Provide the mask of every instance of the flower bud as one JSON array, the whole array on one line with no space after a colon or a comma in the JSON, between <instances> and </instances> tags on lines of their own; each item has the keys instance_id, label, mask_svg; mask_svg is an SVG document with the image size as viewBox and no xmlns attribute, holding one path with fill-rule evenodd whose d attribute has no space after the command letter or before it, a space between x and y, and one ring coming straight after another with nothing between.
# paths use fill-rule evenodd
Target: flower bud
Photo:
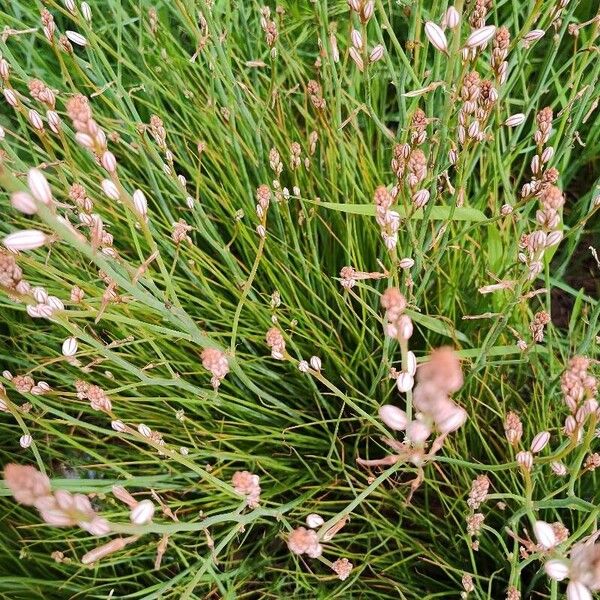
<instances>
[{"instance_id":1,"label":"flower bud","mask_svg":"<svg viewBox=\"0 0 600 600\"><path fill-rule=\"evenodd\" d=\"M445 34L441 28L435 23L431 21L427 21L425 25L425 33L428 39L433 46L438 50L442 52L447 53L448 49L448 43Z\"/></svg>"},{"instance_id":2,"label":"flower bud","mask_svg":"<svg viewBox=\"0 0 600 600\"><path fill-rule=\"evenodd\" d=\"M39 131L43 131L44 125L41 117L39 113L34 109L30 109L28 112L28 117L29 121L34 128Z\"/></svg>"},{"instance_id":3,"label":"flower bud","mask_svg":"<svg viewBox=\"0 0 600 600\"><path fill-rule=\"evenodd\" d=\"M101 158L101 163L104 168L110 173L115 173L117 165L116 159L113 153L109 151L105 151Z\"/></svg>"},{"instance_id":4,"label":"flower bud","mask_svg":"<svg viewBox=\"0 0 600 600\"><path fill-rule=\"evenodd\" d=\"M147 202L146 198L144 194L141 190L138 189L134 191L132 196L134 205L137 212L146 220L147 214Z\"/></svg>"},{"instance_id":5,"label":"flower bud","mask_svg":"<svg viewBox=\"0 0 600 600\"><path fill-rule=\"evenodd\" d=\"M384 405L379 408L379 417L384 424L391 429L397 431L405 430L407 423L407 417L404 411L392 405Z\"/></svg>"},{"instance_id":6,"label":"flower bud","mask_svg":"<svg viewBox=\"0 0 600 600\"><path fill-rule=\"evenodd\" d=\"M529 451L520 451L516 456L517 463L525 470L529 472L532 468L533 464L533 454Z\"/></svg>"},{"instance_id":7,"label":"flower bud","mask_svg":"<svg viewBox=\"0 0 600 600\"><path fill-rule=\"evenodd\" d=\"M398 390L403 393L407 392L413 389L414 385L414 376L407 372L401 372L396 381Z\"/></svg>"},{"instance_id":8,"label":"flower bud","mask_svg":"<svg viewBox=\"0 0 600 600\"><path fill-rule=\"evenodd\" d=\"M451 29L455 28L459 25L460 21L460 14L454 6L450 6L447 10L445 16L445 22L447 26Z\"/></svg>"},{"instance_id":9,"label":"flower bud","mask_svg":"<svg viewBox=\"0 0 600 600\"><path fill-rule=\"evenodd\" d=\"M583 583L576 581L570 581L568 585L566 590L567 600L593 600L592 594L589 590Z\"/></svg>"},{"instance_id":10,"label":"flower bud","mask_svg":"<svg viewBox=\"0 0 600 600\"><path fill-rule=\"evenodd\" d=\"M62 345L62 352L63 356L68 357L74 356L77 353L78 345L77 339L74 337L70 337L65 339Z\"/></svg>"},{"instance_id":11,"label":"flower bud","mask_svg":"<svg viewBox=\"0 0 600 600\"><path fill-rule=\"evenodd\" d=\"M383 45L376 45L371 51L369 55L369 59L371 63L374 63L382 59L385 51L385 49Z\"/></svg>"},{"instance_id":12,"label":"flower bud","mask_svg":"<svg viewBox=\"0 0 600 600\"><path fill-rule=\"evenodd\" d=\"M456 431L466 422L468 416L465 410L458 406L454 406L445 410L435 416L436 426L441 433L446 434Z\"/></svg>"},{"instance_id":13,"label":"flower bud","mask_svg":"<svg viewBox=\"0 0 600 600\"><path fill-rule=\"evenodd\" d=\"M480 47L486 44L495 34L496 30L496 26L484 26L483 28L477 29L471 33L466 42L466 48L475 48Z\"/></svg>"},{"instance_id":14,"label":"flower bud","mask_svg":"<svg viewBox=\"0 0 600 600\"><path fill-rule=\"evenodd\" d=\"M406 439L414 444L422 444L427 440L431 433L431 428L421 421L417 420L412 420L406 427Z\"/></svg>"},{"instance_id":15,"label":"flower bud","mask_svg":"<svg viewBox=\"0 0 600 600\"><path fill-rule=\"evenodd\" d=\"M14 208L19 211L25 214L30 215L37 213L38 208L36 203L32 197L28 193L24 192L16 192L11 195L11 203Z\"/></svg>"},{"instance_id":16,"label":"flower bud","mask_svg":"<svg viewBox=\"0 0 600 600\"><path fill-rule=\"evenodd\" d=\"M30 435L22 435L19 440L20 446L25 449L30 447L32 443L32 436Z\"/></svg>"},{"instance_id":17,"label":"flower bud","mask_svg":"<svg viewBox=\"0 0 600 600\"><path fill-rule=\"evenodd\" d=\"M410 258L404 258L399 261L398 266L403 269L409 269L413 267L415 262L414 259Z\"/></svg>"},{"instance_id":18,"label":"flower bud","mask_svg":"<svg viewBox=\"0 0 600 600\"><path fill-rule=\"evenodd\" d=\"M530 451L534 454L541 452L548 442L550 438L550 432L544 431L537 434L534 438L531 444Z\"/></svg>"},{"instance_id":19,"label":"flower bud","mask_svg":"<svg viewBox=\"0 0 600 600\"><path fill-rule=\"evenodd\" d=\"M80 7L81 11L82 14L84 18L88 23L91 22L92 18L92 14L90 6L87 2L82 2Z\"/></svg>"},{"instance_id":20,"label":"flower bud","mask_svg":"<svg viewBox=\"0 0 600 600\"><path fill-rule=\"evenodd\" d=\"M541 29L536 29L529 32L523 36L522 40L527 44L531 43L540 39L545 35L545 31Z\"/></svg>"},{"instance_id":21,"label":"flower bud","mask_svg":"<svg viewBox=\"0 0 600 600\"><path fill-rule=\"evenodd\" d=\"M83 47L87 45L87 41L85 37L77 32L68 30L65 33L69 41L79 46Z\"/></svg>"},{"instance_id":22,"label":"flower bud","mask_svg":"<svg viewBox=\"0 0 600 600\"><path fill-rule=\"evenodd\" d=\"M130 519L133 524L138 525L143 525L148 523L151 521L155 511L154 503L150 500L146 499L141 501L131 510L130 515Z\"/></svg>"},{"instance_id":23,"label":"flower bud","mask_svg":"<svg viewBox=\"0 0 600 600\"><path fill-rule=\"evenodd\" d=\"M48 110L46 114L48 124L50 128L54 133L58 133L60 129L61 120L57 112L53 110Z\"/></svg>"},{"instance_id":24,"label":"flower bud","mask_svg":"<svg viewBox=\"0 0 600 600\"><path fill-rule=\"evenodd\" d=\"M374 13L374 8L375 8L373 0L368 0L364 6L362 10L361 19L364 23L368 22L370 20Z\"/></svg>"},{"instance_id":25,"label":"flower bud","mask_svg":"<svg viewBox=\"0 0 600 600\"><path fill-rule=\"evenodd\" d=\"M306 523L309 528L314 529L318 528L324 524L324 519L319 515L315 513L310 513L306 518Z\"/></svg>"},{"instance_id":26,"label":"flower bud","mask_svg":"<svg viewBox=\"0 0 600 600\"><path fill-rule=\"evenodd\" d=\"M413 326L412 321L408 315L403 314L399 317L398 322L398 334L401 339L408 340L412 336L413 332Z\"/></svg>"},{"instance_id":27,"label":"flower bud","mask_svg":"<svg viewBox=\"0 0 600 600\"><path fill-rule=\"evenodd\" d=\"M550 464L552 470L555 475L559 476L563 476L567 474L567 469L565 465L561 462L559 461L555 461Z\"/></svg>"},{"instance_id":28,"label":"flower bud","mask_svg":"<svg viewBox=\"0 0 600 600\"><path fill-rule=\"evenodd\" d=\"M42 232L38 230L31 230L23 230L10 234L3 239L3 244L10 252L16 252L30 250L38 248L44 245L48 241L48 237Z\"/></svg>"},{"instance_id":29,"label":"flower bud","mask_svg":"<svg viewBox=\"0 0 600 600\"><path fill-rule=\"evenodd\" d=\"M123 433L127 431L127 428L124 423L120 420L114 420L112 421L111 422L111 426L113 430Z\"/></svg>"},{"instance_id":30,"label":"flower bud","mask_svg":"<svg viewBox=\"0 0 600 600\"><path fill-rule=\"evenodd\" d=\"M544 564L544 568L547 575L552 579L556 581L562 581L568 576L569 572L569 566L567 562L563 560L557 559L553 559L548 561Z\"/></svg>"},{"instance_id":31,"label":"flower bud","mask_svg":"<svg viewBox=\"0 0 600 600\"><path fill-rule=\"evenodd\" d=\"M552 525L544 521L536 521L533 526L534 534L537 541L540 546L545 549L549 549L553 547L557 544L556 536Z\"/></svg>"},{"instance_id":32,"label":"flower bud","mask_svg":"<svg viewBox=\"0 0 600 600\"><path fill-rule=\"evenodd\" d=\"M110 180L106 179L102 181L101 186L103 191L108 198L114 200L118 200L120 196L119 190L117 186Z\"/></svg>"},{"instance_id":33,"label":"flower bud","mask_svg":"<svg viewBox=\"0 0 600 600\"><path fill-rule=\"evenodd\" d=\"M362 35L357 29L353 29L351 33L351 41L353 45L357 50L361 50L363 46L363 42Z\"/></svg>"},{"instance_id":34,"label":"flower bud","mask_svg":"<svg viewBox=\"0 0 600 600\"><path fill-rule=\"evenodd\" d=\"M28 186L34 198L39 201L47 205L51 204L52 198L50 187L43 172L37 169L31 169L28 174Z\"/></svg>"},{"instance_id":35,"label":"flower bud","mask_svg":"<svg viewBox=\"0 0 600 600\"><path fill-rule=\"evenodd\" d=\"M152 434L152 430L146 425L142 423L138 425L138 431L143 437L150 438Z\"/></svg>"},{"instance_id":36,"label":"flower bud","mask_svg":"<svg viewBox=\"0 0 600 600\"><path fill-rule=\"evenodd\" d=\"M299 371L303 373L307 373L309 370L309 363L305 360L301 360L300 362L299 360L298 367Z\"/></svg>"},{"instance_id":37,"label":"flower bud","mask_svg":"<svg viewBox=\"0 0 600 600\"><path fill-rule=\"evenodd\" d=\"M3 93L6 100L9 105L13 107L15 107L19 104L18 98L16 94L13 89L9 88L4 88Z\"/></svg>"},{"instance_id":38,"label":"flower bud","mask_svg":"<svg viewBox=\"0 0 600 600\"><path fill-rule=\"evenodd\" d=\"M322 366L322 363L320 358L316 356L312 356L310 359L310 366L316 371L320 371Z\"/></svg>"}]
</instances>

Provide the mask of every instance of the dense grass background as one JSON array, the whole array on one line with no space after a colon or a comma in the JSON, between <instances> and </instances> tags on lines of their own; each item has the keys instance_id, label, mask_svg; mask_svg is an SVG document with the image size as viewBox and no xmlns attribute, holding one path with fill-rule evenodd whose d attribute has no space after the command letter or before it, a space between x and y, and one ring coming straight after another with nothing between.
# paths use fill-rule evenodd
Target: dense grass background
<instances>
[{"instance_id":1,"label":"dense grass background","mask_svg":"<svg viewBox=\"0 0 600 600\"><path fill-rule=\"evenodd\" d=\"M408 506L405 501L415 469L403 465L354 504L349 522L326 548L326 559L349 558L356 567L348 580L340 583L325 564L290 555L284 535L313 511L331 520L342 515L378 474L357 467L356 456L378 458L386 453L376 415L381 403L402 403L387 373L400 360L397 346L383 338L378 295L392 282L407 291L407 277L383 246L374 218L351 210L371 203L376 186L394 182L390 166L394 144L407 140L410 115L420 106L431 120L428 147L435 177L448 169L447 153L456 137L457 106L453 94L462 68L427 44L423 21L441 19L447 2L379 1L365 34L370 45L385 44L386 57L361 74L347 55L352 16L344 0L284 1L278 23L277 58L271 59L260 25L260 4L252 1L95 1L91 26L60 3L20 0L0 5L0 23L15 32L0 38L0 50L11 66L11 85L26 96L28 80L38 77L58 92L58 113L73 92L85 93L118 161L120 181L129 192L140 187L148 197L151 238L142 236L131 213L101 194L102 168L75 142L66 117L63 136L37 136L24 115L1 103L1 169L19 176L42 163L57 200L66 201L69 184L82 182L107 226L122 259L136 268L158 246L164 265L153 264L136 290L118 288L125 302L109 305L96 323L104 287L97 268L123 270L112 261L65 242L18 257L27 279L66 301L67 310L53 321L33 320L7 294L1 294L0 367L50 382L51 394L22 397L5 382L11 400L34 405L19 424L8 412L0 415L0 461L43 464L57 487L97 494L94 503L112 521L128 522L127 511L109 494L112 483L126 481L131 492L156 491L184 523L236 510L240 502L226 484L236 469L260 474L264 512L240 528L234 519L209 528L215 551L202 531L174 532L160 570L152 570L159 535L152 533L94 567L83 567L77 560L98 542L79 530L48 528L31 509L18 507L1 487L0 594L7 598L109 598L185 598L459 598L463 573L473 574L476 589L469 598L503 598L508 584L519 586L523 598L556 597L536 563L518 566L518 546L503 530L522 504L524 486L501 425L508 410L518 410L524 422L526 443L543 428L558 436L565 417L559 379L571 355L598 355L598 265L587 247L597 245L599 228L592 206L599 195L598 21L570 36L567 25L591 20L598 8L595 2L571 0L556 31L550 24L554 0L496 1L486 21L512 31L509 76L489 125L490 140L468 150L458 176L465 189L465 207L481 211L484 221L439 219L434 212L403 222L396 256L415 258L409 299L417 331L409 344L419 358L441 344L454 345L463 357L467 383L455 399L469 412L469 422L450 439ZM536 111L549 104L555 110L554 159L565 195L565 238L538 280L522 291L543 288L547 291L528 299L510 290L486 296L476 290L499 279L518 279L524 269L516 262L520 234L534 229L535 201L518 207L510 217L499 216L503 203L517 204L521 185L529 179ZM171 454L162 457L142 436L117 434L106 418L74 395L77 378L101 385L110 394L117 417L134 426L141 422L162 433ZM234 368L215 395L199 358L206 336L229 348L236 309L254 265L256 270L237 325ZM270 207L265 248L260 250L254 211L256 187L274 180L267 155L274 146L285 164L280 184L301 193ZM492 479L492 499L485 505L486 525L478 553L471 550L465 522L471 480L483 471ZM319 379L272 359L263 338L275 317L285 334L289 354L298 359L320 356L324 375ZM53 13L59 31L78 30L89 44L69 55L51 46L42 34L38 12L44 5ZM391 276L344 291L337 277L342 266L378 271L380 260ZM175 165L171 175L163 171L163 158L147 127L152 114L162 118ZM290 143L299 142L306 157L312 130L320 136L309 168L289 169ZM3 233L27 227L31 220L11 209L8 193L0 192ZM545 465L534 473L534 499L548 499L560 485ZM587 511L548 509L541 517L562 521L574 532L590 517ZM63 360L60 343L71 333L79 338L79 361L93 365L85 372ZM540 309L553 315L544 343L530 343L529 322ZM598 475L589 472L577 483L577 496L598 504ZM182 218L192 226L192 244L175 245L170 238L172 223ZM307 97L305 84L313 78L321 84L327 108L318 112ZM452 207L455 199L429 176L433 207ZM533 28L549 28L544 37L526 50L517 40ZM506 116L523 111L528 121L513 130L501 127ZM75 283L87 293L81 305L67 303ZM338 36L341 62L331 61L330 32ZM22 450L17 440L27 430L35 440L33 448ZM476 65L483 78L489 75L489 49ZM445 84L416 97L405 95L439 80ZM157 30L152 33L149 10L156 8ZM531 345L524 353L515 346L519 337ZM176 173L187 177L187 193L178 182ZM280 294L281 306L270 303L274 291ZM63 551L66 563L50 557Z\"/></svg>"}]
</instances>

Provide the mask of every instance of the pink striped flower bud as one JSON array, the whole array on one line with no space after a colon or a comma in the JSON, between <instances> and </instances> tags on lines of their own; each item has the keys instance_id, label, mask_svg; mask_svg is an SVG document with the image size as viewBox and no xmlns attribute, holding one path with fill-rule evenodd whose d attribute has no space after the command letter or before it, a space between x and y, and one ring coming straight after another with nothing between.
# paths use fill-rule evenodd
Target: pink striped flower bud
<instances>
[{"instance_id":1,"label":"pink striped flower bud","mask_svg":"<svg viewBox=\"0 0 600 600\"><path fill-rule=\"evenodd\" d=\"M552 525L544 521L536 521L533 526L534 533L536 540L541 547L547 550L553 547L557 544L556 536Z\"/></svg>"},{"instance_id":2,"label":"pink striped flower bud","mask_svg":"<svg viewBox=\"0 0 600 600\"><path fill-rule=\"evenodd\" d=\"M36 249L47 243L48 239L47 235L38 230L28 229L30 230L23 230L10 234L4 238L3 243L8 250L12 252L16 252Z\"/></svg>"},{"instance_id":3,"label":"pink striped flower bud","mask_svg":"<svg viewBox=\"0 0 600 600\"><path fill-rule=\"evenodd\" d=\"M438 50L442 52L447 53L448 49L448 44L446 36L442 29L435 23L431 21L427 21L425 25L425 33L428 39L433 46Z\"/></svg>"},{"instance_id":4,"label":"pink striped flower bud","mask_svg":"<svg viewBox=\"0 0 600 600\"><path fill-rule=\"evenodd\" d=\"M458 27L460 20L460 14L454 6L451 6L447 9L444 20L446 25L451 29Z\"/></svg>"},{"instance_id":5,"label":"pink striped flower bud","mask_svg":"<svg viewBox=\"0 0 600 600\"><path fill-rule=\"evenodd\" d=\"M357 29L353 29L351 33L351 41L353 45L357 50L361 50L363 46L363 41L362 34Z\"/></svg>"},{"instance_id":6,"label":"pink striped flower bud","mask_svg":"<svg viewBox=\"0 0 600 600\"><path fill-rule=\"evenodd\" d=\"M78 345L77 339L74 337L70 337L65 339L62 345L62 352L63 356L68 357L72 357L77 353Z\"/></svg>"},{"instance_id":7,"label":"pink striped flower bud","mask_svg":"<svg viewBox=\"0 0 600 600\"><path fill-rule=\"evenodd\" d=\"M68 30L65 33L69 41L79 46L83 47L87 45L87 39L82 35L77 32Z\"/></svg>"},{"instance_id":8,"label":"pink striped flower bud","mask_svg":"<svg viewBox=\"0 0 600 600\"><path fill-rule=\"evenodd\" d=\"M517 463L524 469L527 471L531 471L533 464L533 454L529 451L520 451L516 456Z\"/></svg>"},{"instance_id":9,"label":"pink striped flower bud","mask_svg":"<svg viewBox=\"0 0 600 600\"><path fill-rule=\"evenodd\" d=\"M567 473L567 469L565 465L561 462L557 461L555 461L550 464L552 470L555 475L560 476L565 476Z\"/></svg>"},{"instance_id":10,"label":"pink striped flower bud","mask_svg":"<svg viewBox=\"0 0 600 600\"><path fill-rule=\"evenodd\" d=\"M419 420L413 420L407 424L406 429L406 437L409 442L419 445L424 443L429 437L431 433L431 429L426 424Z\"/></svg>"},{"instance_id":11,"label":"pink striped flower bud","mask_svg":"<svg viewBox=\"0 0 600 600\"><path fill-rule=\"evenodd\" d=\"M113 153L109 151L105 151L102 156L101 161L102 166L110 173L114 173L116 171L117 165L116 159Z\"/></svg>"},{"instance_id":12,"label":"pink striped flower bud","mask_svg":"<svg viewBox=\"0 0 600 600\"><path fill-rule=\"evenodd\" d=\"M544 431L537 434L532 441L530 448L530 451L534 454L541 452L548 443L550 438L550 432Z\"/></svg>"},{"instance_id":13,"label":"pink striped flower bud","mask_svg":"<svg viewBox=\"0 0 600 600\"><path fill-rule=\"evenodd\" d=\"M43 121L39 113L33 109L28 110L28 119L31 124L35 129L39 131L43 131L44 127Z\"/></svg>"},{"instance_id":14,"label":"pink striped flower bud","mask_svg":"<svg viewBox=\"0 0 600 600\"><path fill-rule=\"evenodd\" d=\"M138 525L145 525L151 521L155 511L155 507L153 501L146 499L141 501L131 510L130 515L130 519L133 524Z\"/></svg>"},{"instance_id":15,"label":"pink striped flower bud","mask_svg":"<svg viewBox=\"0 0 600 600\"><path fill-rule=\"evenodd\" d=\"M147 219L147 202L146 198L144 194L141 190L138 189L134 191L132 196L133 202L136 210L139 214L141 216L145 219Z\"/></svg>"},{"instance_id":16,"label":"pink striped flower bud","mask_svg":"<svg viewBox=\"0 0 600 600\"><path fill-rule=\"evenodd\" d=\"M404 411L392 405L384 405L379 408L379 417L384 424L391 429L397 431L405 430L407 423L407 416Z\"/></svg>"},{"instance_id":17,"label":"pink striped flower bud","mask_svg":"<svg viewBox=\"0 0 600 600\"><path fill-rule=\"evenodd\" d=\"M43 172L37 169L31 169L28 173L28 186L33 196L37 201L47 205L52 204L52 195L50 187Z\"/></svg>"},{"instance_id":18,"label":"pink striped flower bud","mask_svg":"<svg viewBox=\"0 0 600 600\"><path fill-rule=\"evenodd\" d=\"M47 121L50 128L53 133L57 134L60 130L61 120L57 112L53 110L48 110L46 114Z\"/></svg>"},{"instance_id":19,"label":"pink striped flower bud","mask_svg":"<svg viewBox=\"0 0 600 600\"><path fill-rule=\"evenodd\" d=\"M106 179L102 181L101 186L103 191L108 198L114 200L118 200L120 196L119 190L115 183L110 180Z\"/></svg>"},{"instance_id":20,"label":"pink striped flower bud","mask_svg":"<svg viewBox=\"0 0 600 600\"><path fill-rule=\"evenodd\" d=\"M36 213L38 209L35 201L28 193L24 192L16 192L11 195L11 203L14 208L19 211L23 213L28 215L32 215Z\"/></svg>"},{"instance_id":21,"label":"pink striped flower bud","mask_svg":"<svg viewBox=\"0 0 600 600\"><path fill-rule=\"evenodd\" d=\"M496 26L484 26L484 27L477 29L471 33L466 42L466 48L477 48L483 46L490 40L494 37L496 30Z\"/></svg>"},{"instance_id":22,"label":"pink striped flower bud","mask_svg":"<svg viewBox=\"0 0 600 600\"><path fill-rule=\"evenodd\" d=\"M412 336L413 332L413 325L412 321L408 315L403 314L399 318L397 323L398 329L398 334L401 339L408 340Z\"/></svg>"},{"instance_id":23,"label":"pink striped flower bud","mask_svg":"<svg viewBox=\"0 0 600 600\"><path fill-rule=\"evenodd\" d=\"M90 5L86 2L82 2L80 7L82 15L89 24L92 20L92 13Z\"/></svg>"},{"instance_id":24,"label":"pink striped flower bud","mask_svg":"<svg viewBox=\"0 0 600 600\"><path fill-rule=\"evenodd\" d=\"M413 389L414 385L414 377L410 373L402 371L399 375L396 381L397 388L400 392L405 393Z\"/></svg>"},{"instance_id":25,"label":"pink striped flower bud","mask_svg":"<svg viewBox=\"0 0 600 600\"><path fill-rule=\"evenodd\" d=\"M371 51L369 55L369 59L371 63L373 63L377 62L382 59L384 54L385 50L383 45L376 45Z\"/></svg>"},{"instance_id":26,"label":"pink striped flower bud","mask_svg":"<svg viewBox=\"0 0 600 600\"><path fill-rule=\"evenodd\" d=\"M3 91L4 96L8 104L13 107L16 107L19 103L18 97L16 93L10 88L5 88Z\"/></svg>"}]
</instances>

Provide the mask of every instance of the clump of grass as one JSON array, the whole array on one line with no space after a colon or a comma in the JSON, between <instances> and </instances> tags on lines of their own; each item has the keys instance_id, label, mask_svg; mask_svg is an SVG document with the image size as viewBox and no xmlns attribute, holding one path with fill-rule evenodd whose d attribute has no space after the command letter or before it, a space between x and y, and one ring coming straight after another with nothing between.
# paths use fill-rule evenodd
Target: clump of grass
<instances>
[{"instance_id":1,"label":"clump of grass","mask_svg":"<svg viewBox=\"0 0 600 600\"><path fill-rule=\"evenodd\" d=\"M270 7L250 2L46 2L35 7L19 0L1 8L0 200L3 212L0 270L2 321L0 420L3 475L0 539L0 592L11 598L185 598L228 597L525 598L588 598L600 588L597 534L597 391L599 316L596 243L598 231L598 17L591 1L539 0L529 5L506 2L286 1Z\"/></svg>"}]
</instances>

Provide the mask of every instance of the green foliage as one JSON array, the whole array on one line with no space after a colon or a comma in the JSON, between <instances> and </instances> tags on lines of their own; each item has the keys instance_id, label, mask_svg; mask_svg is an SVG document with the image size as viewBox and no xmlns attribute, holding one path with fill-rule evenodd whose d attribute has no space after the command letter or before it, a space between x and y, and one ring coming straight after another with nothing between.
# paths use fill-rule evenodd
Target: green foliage
<instances>
[{"instance_id":1,"label":"green foliage","mask_svg":"<svg viewBox=\"0 0 600 600\"><path fill-rule=\"evenodd\" d=\"M469 69L491 79L490 45L469 68L459 60L474 2L455 2L464 12L460 33L448 31L450 56L436 51L423 33L424 21L441 21L447 2L377 0L373 18L361 28L369 47L384 44L385 56L360 72L348 54L350 30L360 22L343 0L281 1L282 13L270 12L279 32L272 57L261 26L261 4L251 1L97 0L90 24L55 0L42 3L17 0L0 5L0 52L11 66L9 85L23 96L17 111L0 98L0 196L2 236L18 229L41 228L61 241L16 258L27 280L63 300L67 308L50 319L32 319L13 293L0 293L0 368L48 382L53 390L44 395L20 394L5 380L11 410L0 414L0 463L34 463L51 477L54 488L92 494L95 507L113 523L129 523L128 510L109 493L117 482L142 498L154 490L178 517L177 523L159 514L139 541L87 568L79 560L100 542L78 528L57 529L42 524L36 510L16 504L5 487L0 487L0 595L13 599L58 598L158 598L459 598L463 573L474 576L473 599L504 598L509 584L519 587L523 598L557 597L538 560L519 562L519 545L504 530L506 526L522 537L531 517L563 522L578 540L592 532L598 516L598 474L587 471L573 481L568 499L549 467L549 457L567 448L560 377L572 355L598 356L598 266L587 248L598 244L598 222L598 20L571 35L568 26L594 18L595 2L572 0L554 23L555 0L497 0L486 21L511 31L508 72L480 143L467 145L454 168L447 153L458 146L459 87ZM409 345L421 362L438 345L452 345L463 360L466 383L454 397L470 417L425 469L424 481L406 504L416 467L401 463L385 471L359 467L356 458L381 458L391 451L379 438L389 433L376 416L381 404L405 404L388 372L401 368L399 344L383 336L379 296L390 284L402 288L416 329ZM517 259L521 235L535 230L536 199L520 200L521 186L530 180L537 112L547 105L554 109L553 159L566 200L562 216L564 238L533 282ZM396 208L402 218L397 248L387 252L374 216L373 192L397 181L390 165L395 145L410 140L410 121L418 107L426 113L429 204L415 212L405 189ZM10 192L24 188L31 167L43 168L61 215L78 224L68 187L81 182L114 242L119 258L109 257L67 229L47 207L31 218L11 208ZM117 161L123 203L108 199L99 186L108 173L76 139L65 105L75 92L85 95ZM286 535L314 511L332 524L349 514L349 521L325 548L324 561L293 555L286 547ZM520 473L502 427L509 410L518 411L524 424L524 449L538 431L549 430L553 439L529 480ZM55 90L63 131L38 134L27 120L30 107L45 113L26 88L33 77ZM492 482L479 550L474 552L466 527L470 481L485 472ZM279 181L290 197L269 205L264 243L256 232L256 188L277 178L268 164L270 149L277 148L284 166ZM76 396L77 379L101 386L112 400L113 416L133 427L129 434L112 430L109 417ZM261 508L255 513L244 510L228 482L239 469L260 475ZM231 371L215 393L199 356L205 347L231 348ZM271 359L264 335L274 322L283 332L290 361ZM344 290L338 273L345 266L386 275ZM532 342L529 324L540 310L553 315L542 344ZM88 43L67 54L58 47L58 32L81 31ZM43 35L38 11L45 6L54 16L58 31L52 46ZM148 199L148 226L139 223L129 197L138 188ZM337 580L327 561L346 556L355 566L347 581ZM162 119L172 163L152 137L150 116ZM62 341L71 334L79 339L78 366L61 356ZM191 226L190 243L174 244L170 233L179 218ZM296 364L316 354L322 359L322 373L301 374ZM316 109L306 91L309 80L318 81L327 106ZM152 569L161 532L172 534L160 568ZM139 422L164 435L165 448L137 433ZM119 302L103 302L107 285L99 270L115 282ZM525 49L522 36L534 28L547 30L543 38ZM512 284L488 296L477 290L500 279ZM514 129L501 125L509 115L523 112L527 121ZM300 143L302 164L290 169L291 144ZM68 301L74 284L86 293L81 304ZM160 254L137 280L132 275L156 251ZM29 432L35 441L29 449L19 448L19 437ZM336 36L341 60L332 61L331 34ZM405 256L416 261L407 271L397 264ZM585 451L597 450L597 439L586 439ZM580 445L568 466L581 465ZM30 401L29 413L14 407ZM312 154L311 131L319 136ZM216 517L209 529L198 523Z\"/></svg>"}]
</instances>

